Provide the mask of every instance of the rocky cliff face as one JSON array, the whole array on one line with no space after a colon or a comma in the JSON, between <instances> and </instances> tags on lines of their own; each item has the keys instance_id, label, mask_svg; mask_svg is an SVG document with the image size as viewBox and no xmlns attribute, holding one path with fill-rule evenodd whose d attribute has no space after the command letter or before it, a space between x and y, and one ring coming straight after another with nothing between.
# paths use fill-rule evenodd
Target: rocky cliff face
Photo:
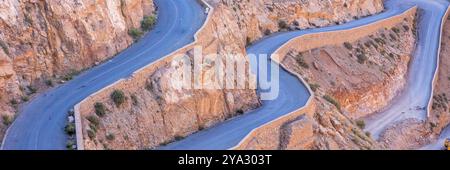
<instances>
[{"instance_id":1,"label":"rocky cliff face","mask_svg":"<svg viewBox=\"0 0 450 170\"><path fill-rule=\"evenodd\" d=\"M77 72L104 60L114 55L129 46L134 41L127 33L132 28L139 28L142 17L153 14L155 9L152 0L97 0L93 1L85 0L68 1L62 0L3 0L0 4L0 108L0 114L5 120L10 119L14 116L15 108L20 102L28 100L28 95L32 94L42 86L52 86L52 81L60 79L68 79ZM0 134L3 134L4 127L3 122L0 126Z\"/></svg>"},{"instance_id":2,"label":"rocky cliff face","mask_svg":"<svg viewBox=\"0 0 450 170\"><path fill-rule=\"evenodd\" d=\"M383 28L369 36L360 39L354 42L346 42L341 45L332 45L305 51L298 51L292 50L283 61L284 65L303 76L315 93L318 105L314 117L310 120L315 127L314 134L311 139L315 143L306 149L365 149L382 147L386 145L379 145L370 138L370 134L366 134L360 130L364 127L364 122L358 119L385 107L402 89L406 81L406 76L409 60L415 46L415 16L410 16L392 28Z\"/></svg>"},{"instance_id":3,"label":"rocky cliff face","mask_svg":"<svg viewBox=\"0 0 450 170\"><path fill-rule=\"evenodd\" d=\"M444 128L448 128L450 121L450 100L449 102L450 94L450 41L450 17L448 17L444 25L442 38L439 69L437 75L437 80L435 86L431 113L430 111L430 116L426 121L406 120L394 125L386 130L381 139L381 140L388 148L403 149L417 149L437 139Z\"/></svg>"},{"instance_id":4,"label":"rocky cliff face","mask_svg":"<svg viewBox=\"0 0 450 170\"><path fill-rule=\"evenodd\" d=\"M336 0L332 1L314 0L304 1L306 0L206 0L226 16L221 19L230 20L232 25L228 25L224 23L218 26L223 26L221 29L229 27L240 31L233 33L238 37L248 44L260 38L265 35L280 31L321 27L339 24L380 12L384 9L383 0Z\"/></svg>"},{"instance_id":5,"label":"rocky cliff face","mask_svg":"<svg viewBox=\"0 0 450 170\"><path fill-rule=\"evenodd\" d=\"M86 149L135 149L152 148L184 137L192 133L203 129L248 110L259 106L259 101L254 89L232 90L189 90L179 91L168 88L168 76L177 71L166 65L146 74L144 79L134 79L127 83L120 83L109 90L105 91L82 104L84 142ZM210 21L202 32L196 45L203 47L203 54L245 54L245 47L266 34L291 29L330 25L379 12L383 9L382 1L289 1L268 0L264 1L227 1L208 0L215 8ZM114 88L122 90L128 99L123 106L117 107L108 97ZM102 102L108 112L106 116L100 117L95 114L95 102ZM214 77L212 67L214 63L206 63L204 74ZM192 49L182 52L189 56L193 53ZM98 124L93 121L89 119L98 119ZM239 60L247 60L246 57Z\"/></svg>"}]
</instances>

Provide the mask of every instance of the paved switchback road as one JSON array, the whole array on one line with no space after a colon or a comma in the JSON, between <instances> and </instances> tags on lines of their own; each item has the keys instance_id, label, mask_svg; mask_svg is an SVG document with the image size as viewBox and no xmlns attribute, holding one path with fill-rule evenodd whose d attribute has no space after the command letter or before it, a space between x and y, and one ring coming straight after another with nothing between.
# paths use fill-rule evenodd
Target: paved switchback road
<instances>
[{"instance_id":1,"label":"paved switchback road","mask_svg":"<svg viewBox=\"0 0 450 170\"><path fill-rule=\"evenodd\" d=\"M178 149L185 149L192 150L199 149L201 150L206 149L219 150L232 148L236 145L248 134L254 129L264 124L296 110L305 105L310 95L304 84L303 84L293 75L280 68L280 94L277 99L268 101L263 101L263 105L258 109L219 124L211 128L194 134L182 140L159 148L163 150ZM297 31L280 33L270 36L256 43L247 49L248 54L271 54L282 45L291 39L306 34L349 29L369 24L402 13L415 5L409 1L385 1L386 11L380 14L368 17L341 25L321 28ZM252 67L255 67L256 62L252 62ZM264 59L270 60L268 57Z\"/></svg>"},{"instance_id":2,"label":"paved switchback road","mask_svg":"<svg viewBox=\"0 0 450 170\"><path fill-rule=\"evenodd\" d=\"M423 121L427 119L427 110L423 109L428 107L428 103L431 97L433 80L438 61L437 61L440 42L441 27L441 23L449 4L449 2L445 0L402 0L397 3L412 3L418 5L420 16L417 24L418 28L418 40L416 49L409 67L406 87L402 93L394 99L390 106L381 112L367 118L366 128L365 130L370 132L375 139L378 139L381 133L383 133L385 129L394 124L407 119L415 119Z\"/></svg>"},{"instance_id":3,"label":"paved switchback road","mask_svg":"<svg viewBox=\"0 0 450 170\"><path fill-rule=\"evenodd\" d=\"M76 104L91 94L109 85L122 78L129 76L135 71L188 44L193 42L195 33L203 24L206 18L205 11L196 0L155 0L155 3L158 8L158 20L153 30L144 36L141 40L122 52L112 59L101 65L83 73L65 84L41 94L36 97L22 108L19 115L9 129L3 141L2 149L11 150L60 150L65 149L67 138L64 132L67 116L67 112Z\"/></svg>"}]
</instances>

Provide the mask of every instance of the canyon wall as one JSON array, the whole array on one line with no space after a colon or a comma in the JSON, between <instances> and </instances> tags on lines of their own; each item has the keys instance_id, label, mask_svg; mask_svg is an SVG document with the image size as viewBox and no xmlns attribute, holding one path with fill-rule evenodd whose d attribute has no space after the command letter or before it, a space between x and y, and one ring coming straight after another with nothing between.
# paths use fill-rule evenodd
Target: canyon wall
<instances>
[{"instance_id":1,"label":"canyon wall","mask_svg":"<svg viewBox=\"0 0 450 170\"><path fill-rule=\"evenodd\" d=\"M428 119L425 121L421 121L410 119L400 122L390 127L384 132L380 138L380 142L389 148L402 149L417 149L426 145L438 139L445 128L448 128L450 121L450 101L448 100L450 96L450 44L450 7L442 21L442 26L441 43L438 68L435 79L431 104L431 108ZM443 143L439 143L440 146L443 146Z\"/></svg>"},{"instance_id":2,"label":"canyon wall","mask_svg":"<svg viewBox=\"0 0 450 170\"><path fill-rule=\"evenodd\" d=\"M304 35L292 40L276 51L281 57L273 59L281 63L284 67L309 85L314 94L306 106L292 113L255 130L235 148L239 149L365 149L384 148L384 146L371 139L369 134L362 131L364 123L356 119L384 107L401 89L405 82L405 77L410 57L415 45L415 32L414 28L416 8L412 8L404 13L386 20L375 23L369 25L348 30Z\"/></svg>"},{"instance_id":3,"label":"canyon wall","mask_svg":"<svg viewBox=\"0 0 450 170\"><path fill-rule=\"evenodd\" d=\"M128 47L134 40L127 34L131 28L139 28L143 17L154 14L155 8L152 0L79 0L75 1L55 0L3 0L0 5L0 111L3 121L0 125L0 134L3 134L6 127L13 119L17 108L20 103L28 101L31 95L44 88L53 86L56 81L68 80L78 72L101 62Z\"/></svg>"},{"instance_id":4,"label":"canyon wall","mask_svg":"<svg viewBox=\"0 0 450 170\"><path fill-rule=\"evenodd\" d=\"M250 88L234 90L175 90L170 88L169 76L177 71L172 66L171 61L179 54L185 54L191 58L195 52L194 47L202 47L204 54L245 54L245 47L266 34L293 29L298 29L336 24L379 12L383 9L382 0L352 1L308 1L249 1L207 0L215 7L204 27L198 34L196 42L140 70L128 79L122 80L102 90L81 102L76 108L80 114L82 129L82 143L85 149L142 149L153 148L166 143L181 139L185 136L247 111L260 105L255 90ZM124 104L116 106L110 97L115 90L121 91L127 99ZM211 69L214 67L215 63L207 62L202 75L216 76ZM108 113L103 116L96 115L96 107L100 102ZM323 20L320 25L316 20ZM243 57L238 59L248 61Z\"/></svg>"}]
</instances>

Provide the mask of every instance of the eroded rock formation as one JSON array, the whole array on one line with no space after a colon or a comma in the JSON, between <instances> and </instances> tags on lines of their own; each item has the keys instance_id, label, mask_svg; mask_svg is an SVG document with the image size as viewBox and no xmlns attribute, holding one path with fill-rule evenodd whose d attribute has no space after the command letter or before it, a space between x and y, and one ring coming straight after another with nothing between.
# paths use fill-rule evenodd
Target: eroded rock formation
<instances>
[{"instance_id":1,"label":"eroded rock formation","mask_svg":"<svg viewBox=\"0 0 450 170\"><path fill-rule=\"evenodd\" d=\"M313 117L308 120L313 123L314 137L309 138L315 143L305 149L359 149L384 148L386 145L380 145L370 138L370 134L363 132L364 122L358 119L375 112L387 106L392 99L401 91L405 84L408 65L415 46L415 15L407 17L393 27L383 27L375 32L354 42L345 42L340 45L333 45L312 49L308 51L300 51L292 50L282 62L291 70L303 76L315 93L315 100L317 104L316 111ZM285 149L299 149L298 146Z\"/></svg>"},{"instance_id":2,"label":"eroded rock formation","mask_svg":"<svg viewBox=\"0 0 450 170\"><path fill-rule=\"evenodd\" d=\"M94 96L81 104L81 112L83 117L83 129L85 149L134 149L153 148L165 143L180 139L192 133L260 105L254 89L234 90L189 90L179 91L168 89L167 76L176 71L168 65L156 63L153 67L145 68L146 72L118 84ZM337 1L282 1L276 0L256 1L227 1L208 0L215 8L210 21L202 32L196 45L203 47L203 54L209 54L213 53L220 54L245 54L245 46L262 37L266 34L293 29L301 29L336 24L379 12L383 9L382 0L350 1L345 0ZM115 88L123 91L128 100L118 108L109 97ZM103 117L98 117L95 113L95 102L102 102L108 113ZM191 55L193 49L189 48L179 53ZM214 75L207 68L204 73L208 75ZM97 119L99 124L94 123L87 119ZM206 67L213 66L210 62ZM239 60L247 60L246 57ZM293 132L299 128L293 128ZM288 146L297 144L286 144Z\"/></svg>"},{"instance_id":3,"label":"eroded rock formation","mask_svg":"<svg viewBox=\"0 0 450 170\"><path fill-rule=\"evenodd\" d=\"M94 1L84 0L71 1L59 0L3 0L0 4L0 113L4 119L13 119L17 105L28 100L30 95L38 91L40 87L52 86L56 80L69 79L74 74L114 55L129 46L134 41L127 33L132 28L139 28L143 17L154 13L155 8L152 0L98 0ZM6 126L10 121L3 122L0 126L0 138L2 137Z\"/></svg>"}]
</instances>

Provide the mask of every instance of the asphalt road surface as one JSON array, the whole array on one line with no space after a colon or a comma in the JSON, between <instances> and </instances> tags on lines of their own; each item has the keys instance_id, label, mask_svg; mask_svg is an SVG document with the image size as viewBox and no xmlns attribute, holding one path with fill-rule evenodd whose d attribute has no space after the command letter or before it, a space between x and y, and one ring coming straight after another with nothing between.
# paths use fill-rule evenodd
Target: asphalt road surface
<instances>
[{"instance_id":1,"label":"asphalt road surface","mask_svg":"<svg viewBox=\"0 0 450 170\"><path fill-rule=\"evenodd\" d=\"M65 149L66 139L63 129L65 125L68 110L74 105L89 95L121 78L126 77L136 70L158 59L192 41L195 31L200 28L205 18L204 10L193 0L156 0L159 11L158 23L154 30L139 42L120 54L111 61L89 70L66 84L38 96L25 106L5 137L3 149ZM408 110L413 105L426 105L430 96L432 75L436 66L436 57L440 23L443 9L448 5L446 1L409 0L393 1L385 1L386 9L383 13L347 23L342 25L313 29L274 34L261 40L247 49L250 54L271 54L279 47L291 39L304 34L348 29L372 23L401 13L417 4L423 11L419 26L419 39L417 51L411 67L408 86L404 97L398 99L399 103L392 106ZM304 85L294 76L280 68L280 83L279 96L274 100L263 101L262 107L219 124L213 127L189 136L182 140L158 149L228 149L236 145L253 129L268 122L304 106L310 95ZM371 122L368 127L376 129L383 128L398 119L386 119L380 115L381 122ZM252 58L252 67L256 68L255 63L256 59ZM262 58L270 62L269 58ZM424 116L412 116L420 118Z\"/></svg>"},{"instance_id":2,"label":"asphalt road surface","mask_svg":"<svg viewBox=\"0 0 450 170\"><path fill-rule=\"evenodd\" d=\"M410 3L418 5L421 14L418 23L418 40L416 50L409 66L407 81L404 91L397 97L394 100L389 107L379 113L369 117L367 121L365 130L370 132L375 139L378 139L380 134L388 127L403 120L410 119L415 119L423 121L427 119L427 111L428 103L431 97L433 77L438 63L437 59L440 42L441 23L449 4L449 2L445 0L403 0L396 3Z\"/></svg>"},{"instance_id":3,"label":"asphalt road surface","mask_svg":"<svg viewBox=\"0 0 450 170\"><path fill-rule=\"evenodd\" d=\"M281 116L285 115L305 105L310 95L306 88L295 76L290 74L283 69L280 69L280 94L276 100L263 101L263 105L258 109L219 124L209 129L191 135L184 139L159 148L157 149L170 150L174 149L177 150L218 150L229 149L235 146L248 134L254 129ZM349 29L365 25L396 15L401 13L414 6L412 3L400 4L394 1L388 1L385 3L386 11L380 14L368 17L340 25L321 28L289 32L279 33L268 37L255 43L247 49L247 53L256 55L261 54L271 54L282 45L291 39L306 34ZM257 62L251 62L253 68ZM266 60L270 60L267 56ZM249 60L254 61L254 59Z\"/></svg>"},{"instance_id":4,"label":"asphalt road surface","mask_svg":"<svg viewBox=\"0 0 450 170\"><path fill-rule=\"evenodd\" d=\"M11 150L60 150L65 149L67 138L64 129L67 120L68 112L73 106L91 94L109 85L122 78L130 76L133 72L194 41L194 34L203 24L206 18L205 9L195 0L155 0L158 10L158 21L152 31L145 35L141 40L119 54L111 60L106 62L83 73L65 84L41 94L25 105L20 111L19 115L9 129L4 139L2 149Z\"/></svg>"}]
</instances>

